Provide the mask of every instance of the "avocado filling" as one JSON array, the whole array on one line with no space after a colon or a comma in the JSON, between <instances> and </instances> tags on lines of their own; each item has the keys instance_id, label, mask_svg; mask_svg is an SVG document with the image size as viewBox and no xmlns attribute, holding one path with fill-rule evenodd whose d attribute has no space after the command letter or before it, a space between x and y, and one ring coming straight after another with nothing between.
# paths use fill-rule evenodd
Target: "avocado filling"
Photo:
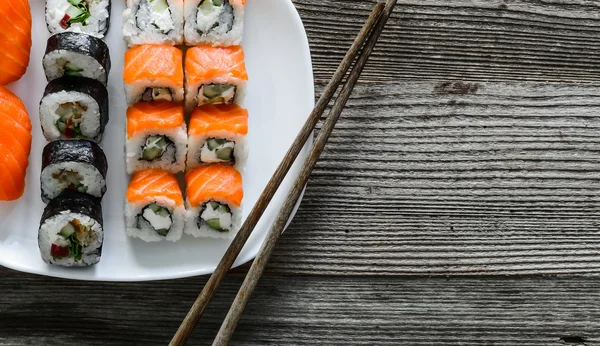
<instances>
[{"instance_id":1,"label":"avocado filling","mask_svg":"<svg viewBox=\"0 0 600 346\"><path fill-rule=\"evenodd\" d=\"M198 101L197 99L199 105L206 104L226 104L234 102L237 90L236 86L229 84L211 84L209 85L201 85L199 89L198 96Z\"/></svg>"},{"instance_id":2,"label":"avocado filling","mask_svg":"<svg viewBox=\"0 0 600 346\"><path fill-rule=\"evenodd\" d=\"M204 163L227 163L234 164L235 162L234 153L235 143L224 139L208 138L203 146L201 150L200 157L200 161Z\"/></svg>"},{"instance_id":3,"label":"avocado filling","mask_svg":"<svg viewBox=\"0 0 600 346\"><path fill-rule=\"evenodd\" d=\"M167 0L142 0L136 14L136 24L140 29L145 30L159 31L164 34L167 34L175 28L174 22Z\"/></svg>"},{"instance_id":4,"label":"avocado filling","mask_svg":"<svg viewBox=\"0 0 600 346\"><path fill-rule=\"evenodd\" d=\"M154 87L156 88L147 88L144 92L142 96L142 101L145 102L157 101L161 100L168 101L173 101L173 96L171 90L168 88Z\"/></svg>"},{"instance_id":5,"label":"avocado filling","mask_svg":"<svg viewBox=\"0 0 600 346\"><path fill-rule=\"evenodd\" d=\"M85 138L82 133L81 128L84 113L88 110L87 106L82 105L78 102L69 102L60 104L55 113L60 118L56 121L55 125L61 134L66 138Z\"/></svg>"},{"instance_id":6,"label":"avocado filling","mask_svg":"<svg viewBox=\"0 0 600 346\"><path fill-rule=\"evenodd\" d=\"M171 213L167 208L162 207L155 203L152 203L145 207L142 212L138 217L138 224L141 218L155 230L159 235L163 236L167 236L173 223Z\"/></svg>"},{"instance_id":7,"label":"avocado filling","mask_svg":"<svg viewBox=\"0 0 600 346\"><path fill-rule=\"evenodd\" d=\"M56 60L57 64L62 70L64 75L69 76L77 77L81 77L84 70L84 69L71 62L70 62L66 59L61 57Z\"/></svg>"},{"instance_id":8,"label":"avocado filling","mask_svg":"<svg viewBox=\"0 0 600 346\"><path fill-rule=\"evenodd\" d=\"M228 206L217 202L210 202L204 205L203 210L200 215L198 222L198 226L206 225L210 228L216 231L221 232L226 232L231 231L232 227L232 212Z\"/></svg>"},{"instance_id":9,"label":"avocado filling","mask_svg":"<svg viewBox=\"0 0 600 346\"><path fill-rule=\"evenodd\" d=\"M142 148L141 159L147 161L152 161L161 158L165 153L169 147L173 145L173 142L169 140L166 136L157 135L147 137L145 144Z\"/></svg>"},{"instance_id":10,"label":"avocado filling","mask_svg":"<svg viewBox=\"0 0 600 346\"><path fill-rule=\"evenodd\" d=\"M89 188L85 185L83 183L84 178L77 172L70 170L65 170L60 171L53 174L52 177L57 180L60 185L65 185L67 189L77 191L82 193L86 193Z\"/></svg>"},{"instance_id":11,"label":"avocado filling","mask_svg":"<svg viewBox=\"0 0 600 346\"><path fill-rule=\"evenodd\" d=\"M96 233L92 231L91 228L83 224L78 219L73 219L62 228L57 235L57 237L51 246L51 255L55 258L59 259L60 258L71 257L78 261L82 259L82 252L83 248L87 247L97 239Z\"/></svg>"},{"instance_id":12,"label":"avocado filling","mask_svg":"<svg viewBox=\"0 0 600 346\"><path fill-rule=\"evenodd\" d=\"M91 17L88 1L82 0L67 0L70 5L65 12L65 13L59 24L63 29L68 29L72 24L76 23L80 23L84 26L88 25L87 24L87 19Z\"/></svg>"},{"instance_id":13,"label":"avocado filling","mask_svg":"<svg viewBox=\"0 0 600 346\"><path fill-rule=\"evenodd\" d=\"M224 34L229 32L232 30L234 22L234 10L228 0L201 0L198 6L197 16L196 20L198 33L201 35L205 33L214 32L217 34Z\"/></svg>"}]
</instances>

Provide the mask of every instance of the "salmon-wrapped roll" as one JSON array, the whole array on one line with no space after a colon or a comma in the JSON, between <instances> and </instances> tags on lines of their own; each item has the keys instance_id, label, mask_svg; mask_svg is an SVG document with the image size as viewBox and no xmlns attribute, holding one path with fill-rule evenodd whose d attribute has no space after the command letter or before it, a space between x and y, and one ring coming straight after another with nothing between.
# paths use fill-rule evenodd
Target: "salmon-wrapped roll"
<instances>
[{"instance_id":1,"label":"salmon-wrapped roll","mask_svg":"<svg viewBox=\"0 0 600 346\"><path fill-rule=\"evenodd\" d=\"M188 50L186 54L185 66L186 82L186 103L189 110L197 105L210 104L232 104L230 103L242 104L245 93L246 84L248 80L248 76L245 65L244 52L242 46L222 47L197 46Z\"/></svg>"},{"instance_id":2,"label":"salmon-wrapped roll","mask_svg":"<svg viewBox=\"0 0 600 346\"><path fill-rule=\"evenodd\" d=\"M196 168L186 174L187 196L186 233L196 237L225 238L233 238L240 228L242 215L241 203L243 198L243 187L241 174L234 167L223 165L211 165Z\"/></svg>"},{"instance_id":3,"label":"salmon-wrapped roll","mask_svg":"<svg viewBox=\"0 0 600 346\"><path fill-rule=\"evenodd\" d=\"M189 170L198 166L219 163L219 164L234 165L239 171L243 169L247 157L246 136L248 132L248 111L234 104L228 105L204 105L193 110L191 117L189 131L189 148L187 158L187 169Z\"/></svg>"},{"instance_id":4,"label":"salmon-wrapped roll","mask_svg":"<svg viewBox=\"0 0 600 346\"><path fill-rule=\"evenodd\" d=\"M155 169L146 169L137 172L133 175L126 194L126 231L129 236L142 239L147 242L153 242L166 240L175 242L180 239L183 231L185 211L182 193L175 176L171 173Z\"/></svg>"}]
</instances>

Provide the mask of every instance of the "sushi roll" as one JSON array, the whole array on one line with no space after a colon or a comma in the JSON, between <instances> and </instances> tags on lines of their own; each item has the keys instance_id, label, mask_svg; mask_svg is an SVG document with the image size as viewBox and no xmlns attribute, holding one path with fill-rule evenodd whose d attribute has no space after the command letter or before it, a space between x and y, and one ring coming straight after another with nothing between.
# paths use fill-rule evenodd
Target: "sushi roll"
<instances>
[{"instance_id":1,"label":"sushi roll","mask_svg":"<svg viewBox=\"0 0 600 346\"><path fill-rule=\"evenodd\" d=\"M125 208L126 228L127 235L135 238L139 238L147 242L154 242L166 240L175 242L181 238L183 231L185 214L182 193L175 175L171 173L156 169L147 169L136 172L133 176L126 193L126 204Z\"/></svg>"},{"instance_id":2,"label":"sushi roll","mask_svg":"<svg viewBox=\"0 0 600 346\"><path fill-rule=\"evenodd\" d=\"M186 82L186 102L188 109L205 104L233 103L242 104L245 93L245 89L248 78L245 65L244 56L244 52L241 46L221 47L198 46L188 50L186 54L185 66Z\"/></svg>"},{"instance_id":3,"label":"sushi roll","mask_svg":"<svg viewBox=\"0 0 600 346\"><path fill-rule=\"evenodd\" d=\"M46 13L45 17L48 30L51 34L59 33L67 31L76 32L80 32L96 36L102 38L108 30L110 23L111 0L46 0Z\"/></svg>"},{"instance_id":4,"label":"sushi roll","mask_svg":"<svg viewBox=\"0 0 600 346\"><path fill-rule=\"evenodd\" d=\"M185 233L197 237L224 238L233 238L241 226L241 203L243 198L242 175L234 168L230 166L218 165L202 166L191 171L186 174L187 192L186 208L187 206Z\"/></svg>"},{"instance_id":5,"label":"sushi roll","mask_svg":"<svg viewBox=\"0 0 600 346\"><path fill-rule=\"evenodd\" d=\"M219 163L219 164L234 165L238 171L242 171L247 157L246 142L245 138L248 132L248 111L234 104L228 105L223 104L219 105L204 105L193 110L191 117L189 131L189 147L187 159L187 170L203 165Z\"/></svg>"},{"instance_id":6,"label":"sushi roll","mask_svg":"<svg viewBox=\"0 0 600 346\"><path fill-rule=\"evenodd\" d=\"M239 45L242 41L244 22L244 8L245 0L186 0L184 13L185 19L185 40L187 45L196 45L200 44L218 46L226 46Z\"/></svg>"},{"instance_id":7,"label":"sushi roll","mask_svg":"<svg viewBox=\"0 0 600 346\"><path fill-rule=\"evenodd\" d=\"M26 108L21 100L5 87L0 86L0 187L0 201L7 201L17 200L23 195L26 185L25 181L32 141L31 131L32 127Z\"/></svg>"},{"instance_id":8,"label":"sushi roll","mask_svg":"<svg viewBox=\"0 0 600 346\"><path fill-rule=\"evenodd\" d=\"M106 177L108 169L107 161L105 155L100 147L92 141L86 140L59 140L47 144L43 150L42 157L41 187L42 199L45 203L59 195L63 190L72 190L87 194L99 198L103 196L106 190Z\"/></svg>"},{"instance_id":9,"label":"sushi roll","mask_svg":"<svg viewBox=\"0 0 600 346\"><path fill-rule=\"evenodd\" d=\"M123 14L124 18L123 35L129 46L133 46L143 44L164 44L175 45L183 43L183 0L127 0L127 8Z\"/></svg>"},{"instance_id":10,"label":"sushi roll","mask_svg":"<svg viewBox=\"0 0 600 346\"><path fill-rule=\"evenodd\" d=\"M83 267L93 265L100 261L103 241L103 224L101 202L97 198L71 190L66 190L50 202L45 208L42 216L38 233L38 244L42 259L49 264L67 267Z\"/></svg>"},{"instance_id":11,"label":"sushi roll","mask_svg":"<svg viewBox=\"0 0 600 346\"><path fill-rule=\"evenodd\" d=\"M183 105L165 101L156 101L151 103L142 102L129 107L127 111L127 125L126 158L127 172L131 174L138 170L148 168L158 168L175 173L185 171L185 161L187 149L187 136Z\"/></svg>"},{"instance_id":12,"label":"sushi roll","mask_svg":"<svg viewBox=\"0 0 600 346\"><path fill-rule=\"evenodd\" d=\"M100 143L106 125L109 119L109 105L107 88L97 80L80 77L61 77L50 82L47 86L39 108L40 121L43 133L48 141L77 138L89 139Z\"/></svg>"},{"instance_id":13,"label":"sushi roll","mask_svg":"<svg viewBox=\"0 0 600 346\"><path fill-rule=\"evenodd\" d=\"M184 87L183 54L181 50L175 47L162 45L140 45L127 51L125 55L125 63L123 75L125 86L128 106L138 102L147 102L161 100L177 102L182 102L184 98Z\"/></svg>"},{"instance_id":14,"label":"sushi roll","mask_svg":"<svg viewBox=\"0 0 600 346\"><path fill-rule=\"evenodd\" d=\"M48 40L45 54L43 58L43 65L46 76L49 82L60 77L65 76L85 77L98 80L106 86L111 66L110 54L107 46L101 39L85 34L70 32L66 32L52 35Z\"/></svg>"}]
</instances>

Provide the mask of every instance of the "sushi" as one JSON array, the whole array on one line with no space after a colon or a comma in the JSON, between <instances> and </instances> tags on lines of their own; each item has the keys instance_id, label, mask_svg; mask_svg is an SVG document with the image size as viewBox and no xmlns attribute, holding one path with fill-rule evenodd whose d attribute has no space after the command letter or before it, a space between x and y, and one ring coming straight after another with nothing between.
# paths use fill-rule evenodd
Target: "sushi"
<instances>
[{"instance_id":1,"label":"sushi","mask_svg":"<svg viewBox=\"0 0 600 346\"><path fill-rule=\"evenodd\" d=\"M186 44L194 46L200 44L218 46L226 46L239 45L242 41L244 21L244 8L245 0L186 0L184 13L185 19L185 40Z\"/></svg>"},{"instance_id":2,"label":"sushi","mask_svg":"<svg viewBox=\"0 0 600 346\"><path fill-rule=\"evenodd\" d=\"M92 196L69 190L65 190L45 207L38 232L38 244L42 258L45 263L68 267L83 267L93 265L100 261L103 241L103 225L102 210L100 200Z\"/></svg>"},{"instance_id":3,"label":"sushi","mask_svg":"<svg viewBox=\"0 0 600 346\"><path fill-rule=\"evenodd\" d=\"M31 33L32 29L32 19L29 4L27 0L12 0L8 1L0 1L0 23L3 23L3 33L0 37L0 61L3 61L0 65L0 84L5 85L21 78L25 73L29 64L32 41Z\"/></svg>"},{"instance_id":4,"label":"sushi","mask_svg":"<svg viewBox=\"0 0 600 346\"><path fill-rule=\"evenodd\" d=\"M61 77L66 76L85 77L98 80L106 86L111 66L110 54L107 45L100 39L90 35L80 33L68 32L52 35L48 40L45 54L43 58L43 66L48 82Z\"/></svg>"},{"instance_id":5,"label":"sushi","mask_svg":"<svg viewBox=\"0 0 600 346\"><path fill-rule=\"evenodd\" d=\"M102 38L107 33L110 23L111 0L46 0L45 17L48 30L51 34L59 33L67 31L80 32L96 36Z\"/></svg>"},{"instance_id":6,"label":"sushi","mask_svg":"<svg viewBox=\"0 0 600 346\"><path fill-rule=\"evenodd\" d=\"M142 239L147 242L166 240L175 242L181 238L183 232L185 212L182 193L175 176L171 173L155 169L147 169L136 172L133 176L126 193L126 232L129 236Z\"/></svg>"},{"instance_id":7,"label":"sushi","mask_svg":"<svg viewBox=\"0 0 600 346\"><path fill-rule=\"evenodd\" d=\"M221 104L219 105L204 105L193 110L191 117L189 131L189 147L187 159L187 170L191 169L201 165L218 163L223 164L234 165L239 171L243 169L247 155L245 136L248 132L248 111L234 104L227 105Z\"/></svg>"},{"instance_id":8,"label":"sushi","mask_svg":"<svg viewBox=\"0 0 600 346\"><path fill-rule=\"evenodd\" d=\"M106 190L106 179L108 168L107 160L105 154L99 146L93 142L88 140L59 140L47 144L43 150L42 157L42 170L40 179L41 185L41 194L42 200L46 203L60 194L63 190L73 190L99 198L103 196Z\"/></svg>"},{"instance_id":9,"label":"sushi","mask_svg":"<svg viewBox=\"0 0 600 346\"><path fill-rule=\"evenodd\" d=\"M31 146L31 123L26 109L21 100L10 91L4 87L0 87L0 182L0 200L9 201L18 199L22 196L25 188L25 180Z\"/></svg>"},{"instance_id":10,"label":"sushi","mask_svg":"<svg viewBox=\"0 0 600 346\"><path fill-rule=\"evenodd\" d=\"M184 87L183 54L181 50L175 47L160 45L140 45L127 51L125 55L125 63L123 75L125 86L128 106L138 102L147 102L161 100L177 102L182 102L184 98Z\"/></svg>"},{"instance_id":11,"label":"sushi","mask_svg":"<svg viewBox=\"0 0 600 346\"><path fill-rule=\"evenodd\" d=\"M186 82L186 102L188 109L205 104L233 103L242 104L245 93L245 88L248 77L246 70L244 58L244 52L241 46L221 47L198 46L188 50L186 54L185 66Z\"/></svg>"},{"instance_id":12,"label":"sushi","mask_svg":"<svg viewBox=\"0 0 600 346\"><path fill-rule=\"evenodd\" d=\"M224 238L233 238L241 226L241 204L243 197L242 175L232 166L218 165L201 166L186 173L187 193L187 199L186 204L187 208L185 233L197 237Z\"/></svg>"},{"instance_id":13,"label":"sushi","mask_svg":"<svg viewBox=\"0 0 600 346\"><path fill-rule=\"evenodd\" d=\"M108 93L106 87L98 81L82 77L61 77L50 82L46 88L39 109L40 121L43 133L47 140L69 139L76 138L89 139L99 143L109 119L109 108Z\"/></svg>"},{"instance_id":14,"label":"sushi","mask_svg":"<svg viewBox=\"0 0 600 346\"><path fill-rule=\"evenodd\" d=\"M175 173L185 171L185 162L187 147L187 138L186 125L184 119L183 105L165 101L155 101L150 103L142 102L129 107L127 111L127 125L126 158L127 172L131 174L138 170L146 168L158 168Z\"/></svg>"},{"instance_id":15,"label":"sushi","mask_svg":"<svg viewBox=\"0 0 600 346\"><path fill-rule=\"evenodd\" d=\"M143 44L164 44L175 45L183 43L183 0L127 0L127 8L123 14L124 20L123 35L129 46L133 46Z\"/></svg>"}]
</instances>

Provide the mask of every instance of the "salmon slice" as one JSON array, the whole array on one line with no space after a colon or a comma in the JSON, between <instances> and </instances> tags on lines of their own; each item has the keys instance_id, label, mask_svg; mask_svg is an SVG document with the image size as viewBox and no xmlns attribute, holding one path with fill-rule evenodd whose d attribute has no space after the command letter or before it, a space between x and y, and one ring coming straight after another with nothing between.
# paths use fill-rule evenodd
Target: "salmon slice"
<instances>
[{"instance_id":1,"label":"salmon slice","mask_svg":"<svg viewBox=\"0 0 600 346\"><path fill-rule=\"evenodd\" d=\"M174 174L158 169L145 169L137 172L133 175L126 193L127 200L132 203L139 202L150 201L161 197L170 199L178 205L183 205L183 200L182 193L177 180Z\"/></svg>"},{"instance_id":2,"label":"salmon slice","mask_svg":"<svg viewBox=\"0 0 600 346\"><path fill-rule=\"evenodd\" d=\"M165 101L155 101L150 103L146 102L137 103L128 108L127 113L127 133L129 139L137 133L157 129L171 129L181 127L184 122L184 110L182 104Z\"/></svg>"},{"instance_id":3,"label":"salmon slice","mask_svg":"<svg viewBox=\"0 0 600 346\"><path fill-rule=\"evenodd\" d=\"M32 21L29 3L27 0L12 0L8 1L0 1L0 23L3 23L3 29L0 33L0 61L2 61L2 67L0 70L0 84L5 85L21 78L25 73L29 64L31 44L31 29Z\"/></svg>"},{"instance_id":4,"label":"salmon slice","mask_svg":"<svg viewBox=\"0 0 600 346\"><path fill-rule=\"evenodd\" d=\"M0 86L0 178L2 182L0 185L0 200L15 200L21 197L25 188L25 179L29 156L31 148L31 124L25 107L20 99L6 88Z\"/></svg>"},{"instance_id":5,"label":"salmon slice","mask_svg":"<svg viewBox=\"0 0 600 346\"><path fill-rule=\"evenodd\" d=\"M187 194L191 207L197 207L202 205L211 200L225 202L234 206L239 207L243 198L243 187L241 174L234 168L230 166L220 165L201 166L186 174Z\"/></svg>"},{"instance_id":6,"label":"salmon slice","mask_svg":"<svg viewBox=\"0 0 600 346\"><path fill-rule=\"evenodd\" d=\"M202 46L198 46L187 50L185 64L185 71L187 83L191 85L197 84L209 80L220 78L232 78L247 81L248 77L246 70L244 58L244 52L241 46L220 47Z\"/></svg>"},{"instance_id":7,"label":"salmon slice","mask_svg":"<svg viewBox=\"0 0 600 346\"><path fill-rule=\"evenodd\" d=\"M191 116L189 131L189 135L200 135L216 131L225 131L245 136L248 132L248 111L235 104L221 104L215 105L209 104L194 109Z\"/></svg>"},{"instance_id":8,"label":"salmon slice","mask_svg":"<svg viewBox=\"0 0 600 346\"><path fill-rule=\"evenodd\" d=\"M126 84L131 84L140 80L168 80L177 85L178 87L183 88L184 79L183 64L183 54L181 50L175 47L162 45L140 45L127 51L125 55L125 63L123 77Z\"/></svg>"}]
</instances>

